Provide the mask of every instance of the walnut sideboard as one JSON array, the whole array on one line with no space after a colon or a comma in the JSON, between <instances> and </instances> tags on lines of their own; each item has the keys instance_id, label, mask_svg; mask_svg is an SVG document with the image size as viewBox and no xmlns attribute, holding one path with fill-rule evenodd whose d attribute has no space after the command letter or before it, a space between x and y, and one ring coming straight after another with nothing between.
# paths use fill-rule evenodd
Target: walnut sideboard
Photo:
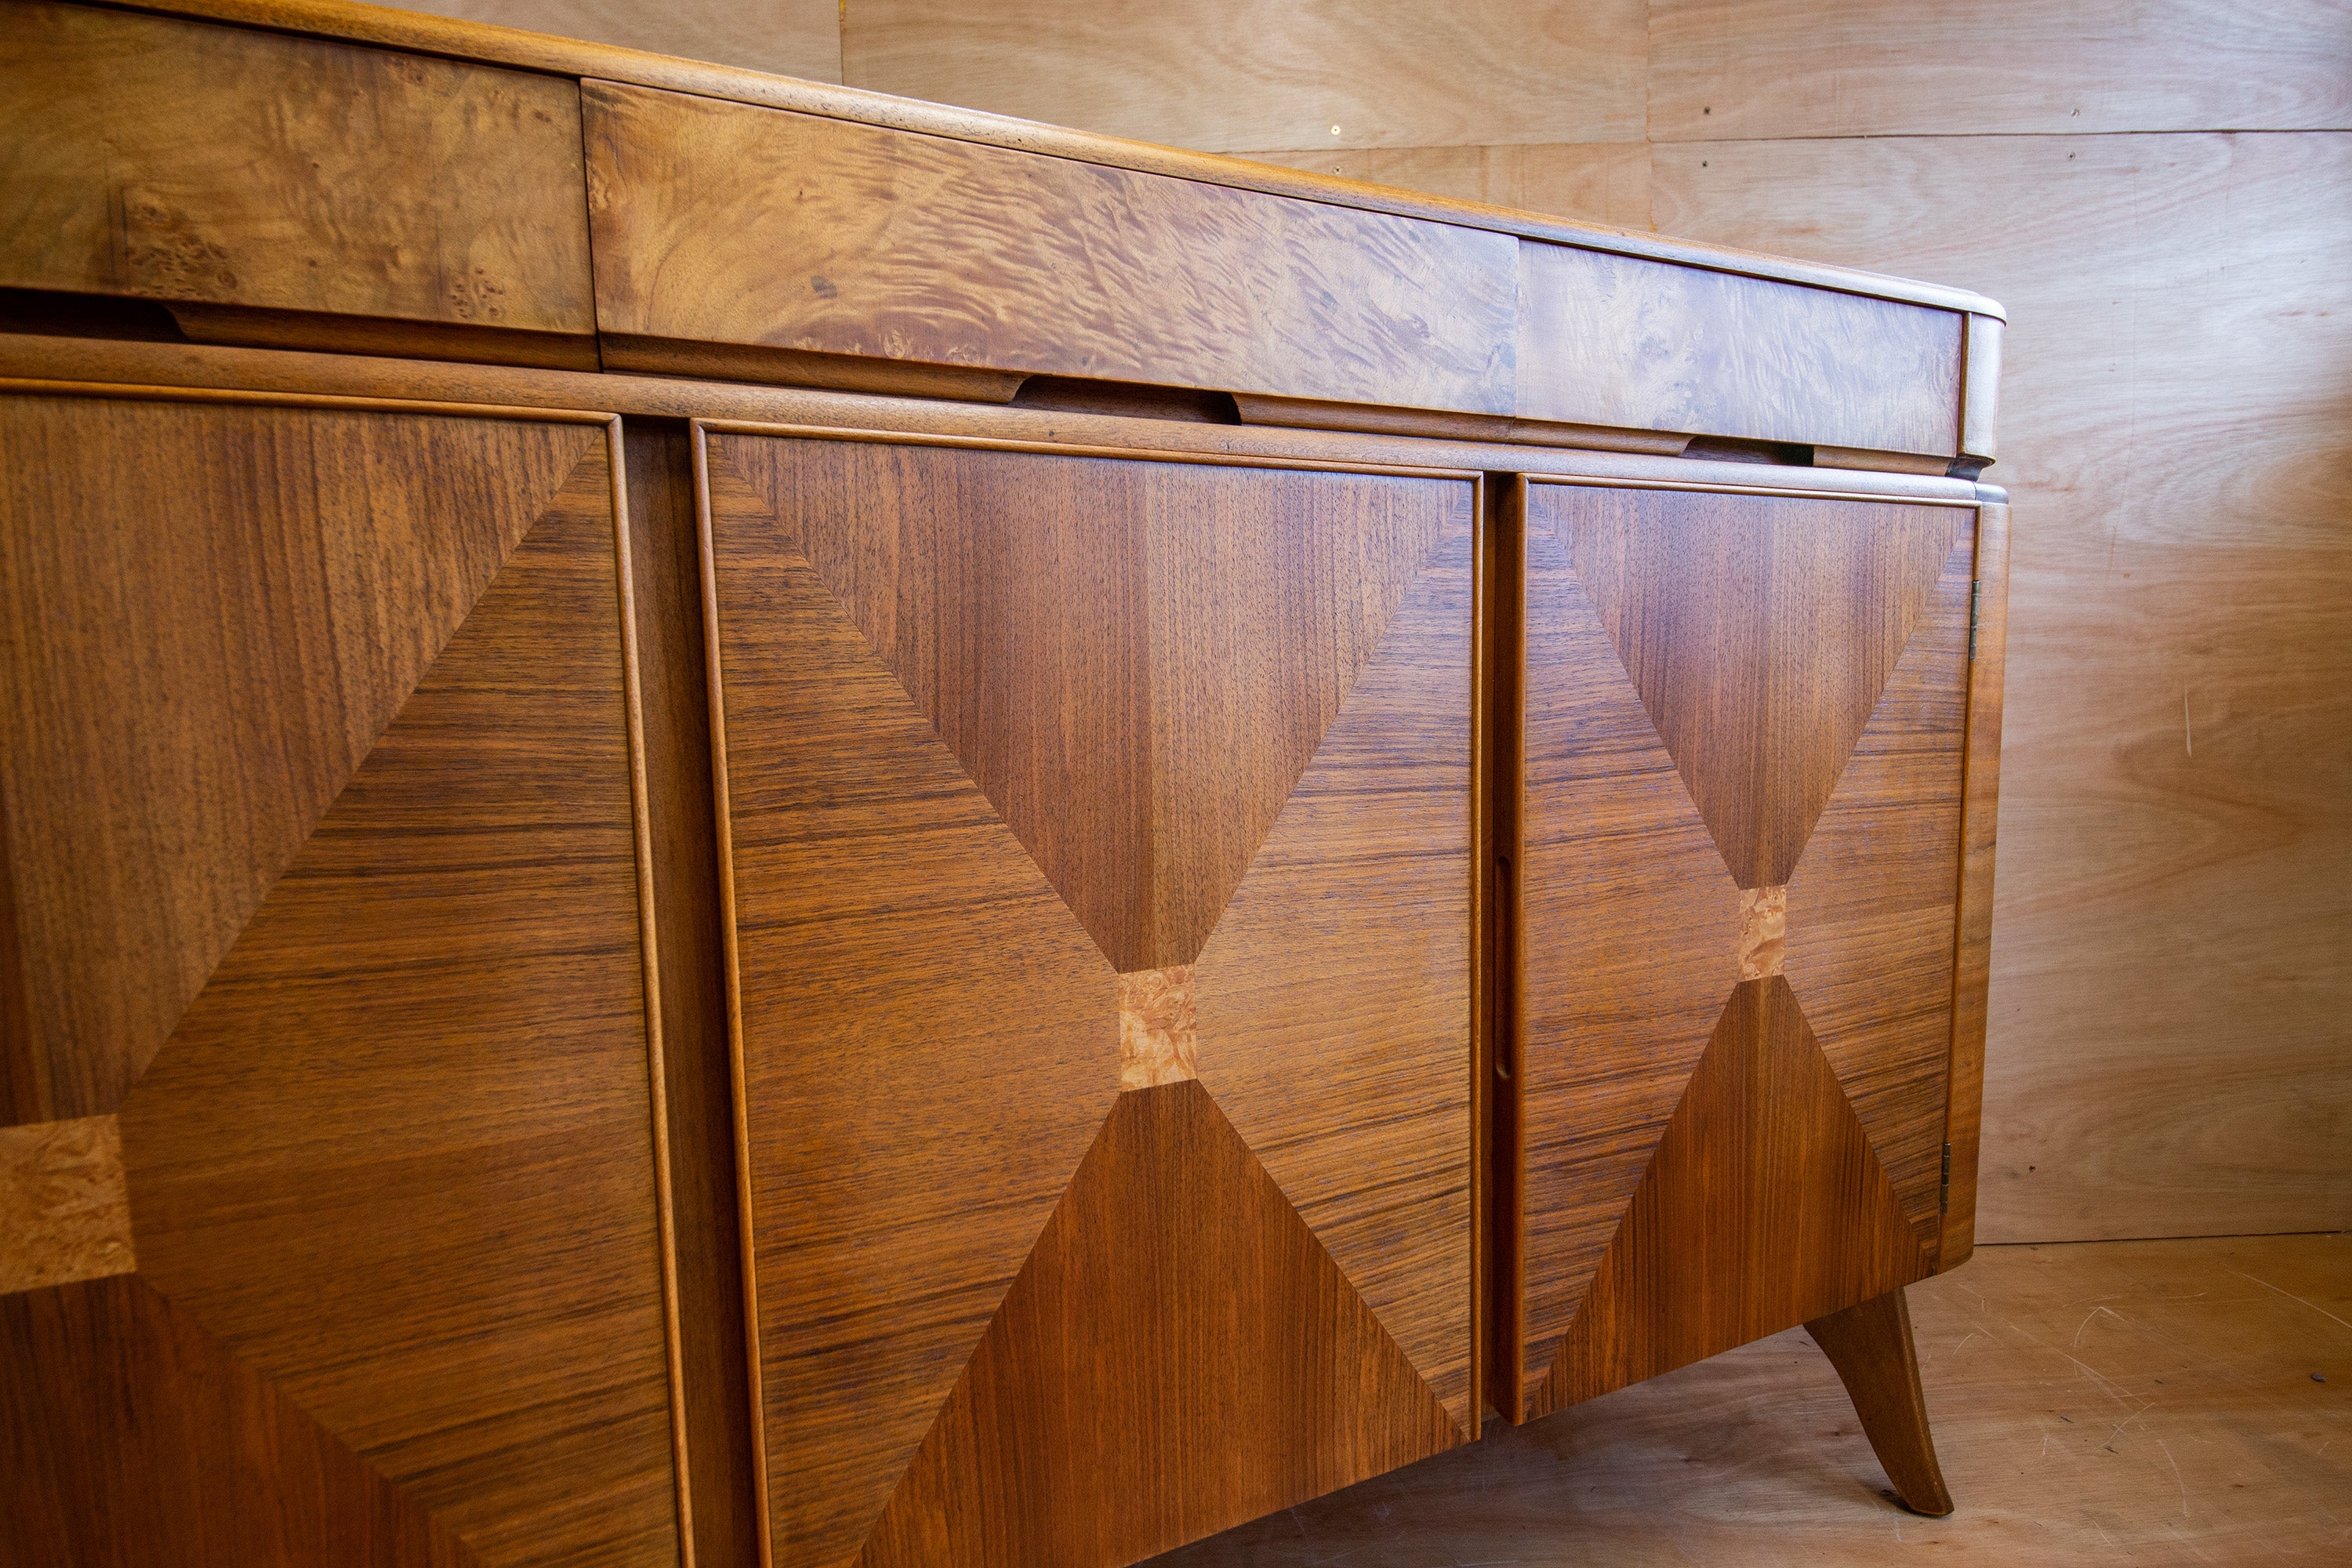
<instances>
[{"instance_id":1,"label":"walnut sideboard","mask_svg":"<svg viewBox=\"0 0 2352 1568\"><path fill-rule=\"evenodd\" d=\"M1901 1291L1970 1253L1999 737L2007 507L1989 485L2001 316L1977 295L1478 207L847 90L326 0L5 1L0 51L0 1564L641 1563L1113 1568L1801 1321L1833 1360L1900 1494L1945 1510Z\"/></svg>"}]
</instances>

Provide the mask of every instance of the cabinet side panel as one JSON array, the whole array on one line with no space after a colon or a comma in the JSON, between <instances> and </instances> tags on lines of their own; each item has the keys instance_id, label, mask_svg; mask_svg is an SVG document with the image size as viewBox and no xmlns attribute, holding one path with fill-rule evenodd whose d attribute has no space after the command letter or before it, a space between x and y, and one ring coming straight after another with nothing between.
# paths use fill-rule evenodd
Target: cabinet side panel
<instances>
[{"instance_id":1,"label":"cabinet side panel","mask_svg":"<svg viewBox=\"0 0 2352 1568\"><path fill-rule=\"evenodd\" d=\"M1977 549L1978 616L1970 673L1963 815L1963 857L1957 937L1947 1140L1951 1151L1939 1268L1950 1268L1966 1260L1973 1250L1990 969L2008 592L2009 506L1998 503L1979 509Z\"/></svg>"}]
</instances>

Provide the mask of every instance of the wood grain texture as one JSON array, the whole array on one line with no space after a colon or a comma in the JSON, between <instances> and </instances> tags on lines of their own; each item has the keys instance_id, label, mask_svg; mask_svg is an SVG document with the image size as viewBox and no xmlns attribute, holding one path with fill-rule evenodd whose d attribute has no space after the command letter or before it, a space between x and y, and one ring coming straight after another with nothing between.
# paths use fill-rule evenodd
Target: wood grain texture
<instances>
[{"instance_id":1,"label":"wood grain texture","mask_svg":"<svg viewBox=\"0 0 2352 1568\"><path fill-rule=\"evenodd\" d=\"M0 1297L0 1477L6 1478L6 1529L0 1531L0 1563L14 1568L303 1568L329 1563L362 1568L475 1568L479 1561L446 1525L326 1431L270 1381L138 1277L126 1276Z\"/></svg>"},{"instance_id":2,"label":"wood grain texture","mask_svg":"<svg viewBox=\"0 0 2352 1568\"><path fill-rule=\"evenodd\" d=\"M1604 1561L1640 1568L1796 1563L1868 1568L1916 1555L1984 1565L2059 1561L2116 1568L2245 1561L2329 1564L2352 1542L2337 1502L2352 1481L2352 1404L2344 1397L2352 1310L2352 1239L2336 1235L1984 1248L1968 1270L1906 1289L1942 1468L1963 1507L1947 1520L1922 1520L1901 1510L1832 1366L1798 1329L1234 1530L1153 1563L1163 1568L1425 1568L1433 1563Z\"/></svg>"},{"instance_id":3,"label":"wood grain texture","mask_svg":"<svg viewBox=\"0 0 2352 1568\"><path fill-rule=\"evenodd\" d=\"M2004 503L1979 509L1977 543L1978 618L1968 697L1968 749L1963 779L1962 853L1955 949L1949 1088L1946 1136L1951 1150L1938 1268L1948 1270L1969 1259L1974 1246L1985 1066L2008 598L2009 509Z\"/></svg>"},{"instance_id":4,"label":"wood grain texture","mask_svg":"<svg viewBox=\"0 0 2352 1568\"><path fill-rule=\"evenodd\" d=\"M1885 1293L1931 1271L1932 1248L1924 1250L1784 977L1738 984L1551 1367L1538 1411L1580 1402Z\"/></svg>"},{"instance_id":5,"label":"wood grain texture","mask_svg":"<svg viewBox=\"0 0 2352 1568\"><path fill-rule=\"evenodd\" d=\"M739 1568L757 1559L756 1467L749 1400L733 1089L718 870L719 854L693 446L684 421L625 420L626 489L655 918L676 1256L695 1557L701 1568Z\"/></svg>"},{"instance_id":6,"label":"wood grain texture","mask_svg":"<svg viewBox=\"0 0 2352 1568\"><path fill-rule=\"evenodd\" d=\"M1740 887L1786 886L1951 552L1958 510L1538 486L1538 504L1559 507L1557 524L1580 580L1595 603L1651 719Z\"/></svg>"},{"instance_id":7,"label":"wood grain texture","mask_svg":"<svg viewBox=\"0 0 2352 1568\"><path fill-rule=\"evenodd\" d=\"M0 773L15 947L4 1049L9 1121L101 1114L117 1105L409 692L532 522L603 436L594 425L394 417L354 411L13 395L0 399L0 669L12 700L0 709ZM136 657L126 657L123 627L138 627Z\"/></svg>"},{"instance_id":8,"label":"wood grain texture","mask_svg":"<svg viewBox=\"0 0 2352 1568\"><path fill-rule=\"evenodd\" d=\"M1467 486L1443 481L1192 464L1122 465L1111 459L861 442L786 442L720 437L720 451L793 533L789 535L1120 973L1192 963L1430 549L1447 510L1467 507Z\"/></svg>"},{"instance_id":9,"label":"wood grain texture","mask_svg":"<svg viewBox=\"0 0 2352 1568\"><path fill-rule=\"evenodd\" d=\"M1517 338L1517 415L1526 418L1947 456L1958 451L1963 316L1948 311L1529 240L1521 243Z\"/></svg>"},{"instance_id":10,"label":"wood grain texture","mask_svg":"<svg viewBox=\"0 0 2352 1568\"><path fill-rule=\"evenodd\" d=\"M1230 902L1197 963L1203 1086L1458 1427L1475 1437L1473 1279L1470 928L1472 513L1468 505L1451 510L1419 573Z\"/></svg>"},{"instance_id":11,"label":"wood grain texture","mask_svg":"<svg viewBox=\"0 0 2352 1568\"><path fill-rule=\"evenodd\" d=\"M0 186L12 216L0 245L0 281L9 285L572 335L593 332L576 87L560 79L277 35L68 5L12 5L8 38L0 51L0 137L13 151Z\"/></svg>"},{"instance_id":12,"label":"wood grain texture","mask_svg":"<svg viewBox=\"0 0 2352 1568\"><path fill-rule=\"evenodd\" d=\"M1898 1289L1806 1323L1806 1331L1834 1366L1854 1405L1856 1415L1897 1494L1912 1511L1935 1519L1949 1515L1955 1507L1937 1458L1917 1363L1913 1330L1904 1290Z\"/></svg>"},{"instance_id":13,"label":"wood grain texture","mask_svg":"<svg viewBox=\"0 0 2352 1568\"><path fill-rule=\"evenodd\" d=\"M1392 3L1351 6L1324 1L1270 13L1233 0L1202 0L1155 9L1128 5L1078 14L1046 3L919 5L905 0L865 0L843 13L843 79L859 87L1208 152L1248 148L1335 149L1464 142L1636 142L1643 132L1644 11L1629 0L1579 5L1483 0L1439 11Z\"/></svg>"},{"instance_id":14,"label":"wood grain texture","mask_svg":"<svg viewBox=\"0 0 2352 1568\"><path fill-rule=\"evenodd\" d=\"M1662 0L1649 9L1648 134L1656 141L2192 131L2343 129L2352 124L2352 89L2340 67L2352 51L2352 17L2330 0L2289 0L2252 11L2216 12L2191 0L2067 0L2049 5L2021 0L1969 0L1927 11L1843 0Z\"/></svg>"},{"instance_id":15,"label":"wood grain texture","mask_svg":"<svg viewBox=\"0 0 2352 1568\"><path fill-rule=\"evenodd\" d=\"M1497 414L1513 411L1514 242L1496 235L699 98L595 82L583 88L600 330L646 338L751 345L910 362Z\"/></svg>"},{"instance_id":16,"label":"wood grain texture","mask_svg":"<svg viewBox=\"0 0 2352 1568\"><path fill-rule=\"evenodd\" d=\"M655 7L611 0L416 0L406 8L445 16L823 82L842 81L842 7L838 0L688 0Z\"/></svg>"},{"instance_id":17,"label":"wood grain texture","mask_svg":"<svg viewBox=\"0 0 2352 1568\"><path fill-rule=\"evenodd\" d=\"M2352 769L2352 556L2343 549L2345 364L2352 360L2352 288L2330 261L2352 243L2352 212L2323 196L2352 183L2352 135L2315 133L1772 142L1658 151L1660 223L1709 238L1968 278L2012 301L2000 477L2021 495L2013 549L2000 869L1993 945L1978 1236L1984 1240L2336 1227L2352 1216L2352 972L2340 934L2352 927L2352 820L2342 783ZM1945 208L1940 194L1964 188L2003 213L1997 226Z\"/></svg>"},{"instance_id":18,"label":"wood grain texture","mask_svg":"<svg viewBox=\"0 0 2352 1568\"><path fill-rule=\"evenodd\" d=\"M676 1562L679 1555L661 1236L614 477L603 426L558 427L588 447L258 907L119 1113L142 1278L466 1543L480 1563ZM467 468L444 453L430 471L443 509L467 494Z\"/></svg>"},{"instance_id":19,"label":"wood grain texture","mask_svg":"<svg viewBox=\"0 0 2352 1568\"><path fill-rule=\"evenodd\" d=\"M1197 1081L1122 1094L857 1562L864 1568L942 1564L1122 1564L1459 1444L1463 1436Z\"/></svg>"},{"instance_id":20,"label":"wood grain texture","mask_svg":"<svg viewBox=\"0 0 2352 1568\"><path fill-rule=\"evenodd\" d=\"M1278 1167L1256 1178L1307 1212L1290 1220L1444 1422L1417 1357L1460 1403L1468 1391L1468 554L1475 489L1464 479L1116 459L713 429L707 436L772 1537L778 1561L836 1563L859 1550L892 1496L915 1497L949 1455L917 1458L1120 1085L1122 995L1194 953L1139 948L1124 980L1087 931L1085 884L1066 905L1046 874L1073 820L1108 819L1138 851L1089 885L1121 899L1160 900L1208 942L1190 966L1198 1057ZM1396 1125L1348 1133L1339 1118L1352 1091L1403 1097ZM1208 1435L1152 1428L1119 1436L1177 1467ZM1318 1042L1312 1108L1298 1103L1302 1026ZM894 1504L876 1542L896 1541L929 1504ZM1332 984L1377 973L1383 990L1334 1005ZM1416 1245L1382 1256L1383 1239L1418 1219L1437 1221ZM956 1528L1028 1506L1006 1494ZM1356 1262L1368 1307L1323 1248Z\"/></svg>"},{"instance_id":21,"label":"wood grain texture","mask_svg":"<svg viewBox=\"0 0 2352 1568\"><path fill-rule=\"evenodd\" d=\"M1959 879L1969 614L1976 552L1969 512L1942 514L1955 543L1797 865L1788 891L1790 920L1784 973L1912 1223L1931 1237L1941 1228L1938 1201L1951 1086L1955 931Z\"/></svg>"},{"instance_id":22,"label":"wood grain texture","mask_svg":"<svg viewBox=\"0 0 2352 1568\"><path fill-rule=\"evenodd\" d=\"M1431 145L1244 152L1238 157L1379 185L1403 188L1497 207L1516 208L1579 219L1613 228L1642 231L1650 229L1649 146L1643 142L1591 142L1529 144Z\"/></svg>"},{"instance_id":23,"label":"wood grain texture","mask_svg":"<svg viewBox=\"0 0 2352 1568\"><path fill-rule=\"evenodd\" d=\"M771 1550L778 1564L844 1563L867 1537L1118 1093L1114 970L799 550L802 520L741 478L782 460L761 437L710 437L705 477L723 744L733 947ZM844 490L834 497L835 512L879 498Z\"/></svg>"},{"instance_id":24,"label":"wood grain texture","mask_svg":"<svg viewBox=\"0 0 2352 1568\"><path fill-rule=\"evenodd\" d=\"M136 1267L119 1133L112 1116L0 1127L0 1295L128 1273Z\"/></svg>"},{"instance_id":25,"label":"wood grain texture","mask_svg":"<svg viewBox=\"0 0 2352 1568\"><path fill-rule=\"evenodd\" d=\"M1541 1388L1564 1335L1736 982L1740 893L1646 714L1561 539L1561 521L1581 502L1528 487L1523 770L1516 866L1520 950L1515 1005L1520 1054L1508 1089L1522 1170L1518 1252L1520 1333L1506 1345L1492 1394L1505 1416L1517 1420Z\"/></svg>"}]
</instances>

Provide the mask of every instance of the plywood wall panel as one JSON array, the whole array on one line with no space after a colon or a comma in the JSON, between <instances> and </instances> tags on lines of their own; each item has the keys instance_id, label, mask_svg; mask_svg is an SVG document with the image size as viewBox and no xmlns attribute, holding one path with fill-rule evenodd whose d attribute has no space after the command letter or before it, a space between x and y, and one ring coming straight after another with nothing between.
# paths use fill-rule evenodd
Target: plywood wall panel
<instances>
[{"instance_id":1,"label":"plywood wall panel","mask_svg":"<svg viewBox=\"0 0 2352 1568\"><path fill-rule=\"evenodd\" d=\"M814 80L841 82L841 0L667 0L656 6L628 0L409 0L406 9Z\"/></svg>"},{"instance_id":2,"label":"plywood wall panel","mask_svg":"<svg viewBox=\"0 0 2352 1568\"><path fill-rule=\"evenodd\" d=\"M1439 7L1396 0L1360 5L1336 0L1276 7L1237 0L1072 7L1044 1L858 0L843 9L843 79L855 86L1205 151L1641 140L1643 124L1644 6L1636 0L1477 0Z\"/></svg>"},{"instance_id":3,"label":"plywood wall panel","mask_svg":"<svg viewBox=\"0 0 2352 1568\"><path fill-rule=\"evenodd\" d=\"M1537 212L1641 232L1651 229L1649 185L1650 148L1645 142L1634 142L1243 152L1239 156L1283 166L1488 205Z\"/></svg>"},{"instance_id":4,"label":"plywood wall panel","mask_svg":"<svg viewBox=\"0 0 2352 1568\"><path fill-rule=\"evenodd\" d=\"M1884 0L1658 0L1649 7L1649 135L1660 142L1902 134L2076 133L2221 129L2341 129L2352 125L2352 11L2336 0L2298 0L2220 7L2196 0L1974 0L1932 6L1890 5Z\"/></svg>"},{"instance_id":5,"label":"plywood wall panel","mask_svg":"<svg viewBox=\"0 0 2352 1568\"><path fill-rule=\"evenodd\" d=\"M1948 278L1999 296L2011 309L2000 479L2018 495L1979 1233L1985 1241L2335 1228L2352 1213L2352 564L2342 446L2352 399L2352 290L2339 260L2352 237L2352 135L2315 133L1743 142L1656 149L1654 194L1661 225L1694 237Z\"/></svg>"}]
</instances>

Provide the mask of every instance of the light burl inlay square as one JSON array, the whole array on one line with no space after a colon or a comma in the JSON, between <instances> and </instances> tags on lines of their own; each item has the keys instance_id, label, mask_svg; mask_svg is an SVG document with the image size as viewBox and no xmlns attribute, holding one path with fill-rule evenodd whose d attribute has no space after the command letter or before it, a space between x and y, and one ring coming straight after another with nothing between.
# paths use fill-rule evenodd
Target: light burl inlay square
<instances>
[{"instance_id":1,"label":"light burl inlay square","mask_svg":"<svg viewBox=\"0 0 2352 1568\"><path fill-rule=\"evenodd\" d=\"M115 1116L103 1116L0 1128L0 1295L131 1272L135 1269L125 1174Z\"/></svg>"},{"instance_id":2,"label":"light burl inlay square","mask_svg":"<svg viewBox=\"0 0 2352 1568\"><path fill-rule=\"evenodd\" d=\"M1759 980L1782 973L1786 928L1786 886L1772 886L1742 890L1740 905L1741 926L1738 952L1739 980Z\"/></svg>"},{"instance_id":3,"label":"light burl inlay square","mask_svg":"<svg viewBox=\"0 0 2352 1568\"><path fill-rule=\"evenodd\" d=\"M1120 1085L1124 1091L1196 1079L1196 1012L1192 965L1129 972L1118 976L1120 1030Z\"/></svg>"}]
</instances>

